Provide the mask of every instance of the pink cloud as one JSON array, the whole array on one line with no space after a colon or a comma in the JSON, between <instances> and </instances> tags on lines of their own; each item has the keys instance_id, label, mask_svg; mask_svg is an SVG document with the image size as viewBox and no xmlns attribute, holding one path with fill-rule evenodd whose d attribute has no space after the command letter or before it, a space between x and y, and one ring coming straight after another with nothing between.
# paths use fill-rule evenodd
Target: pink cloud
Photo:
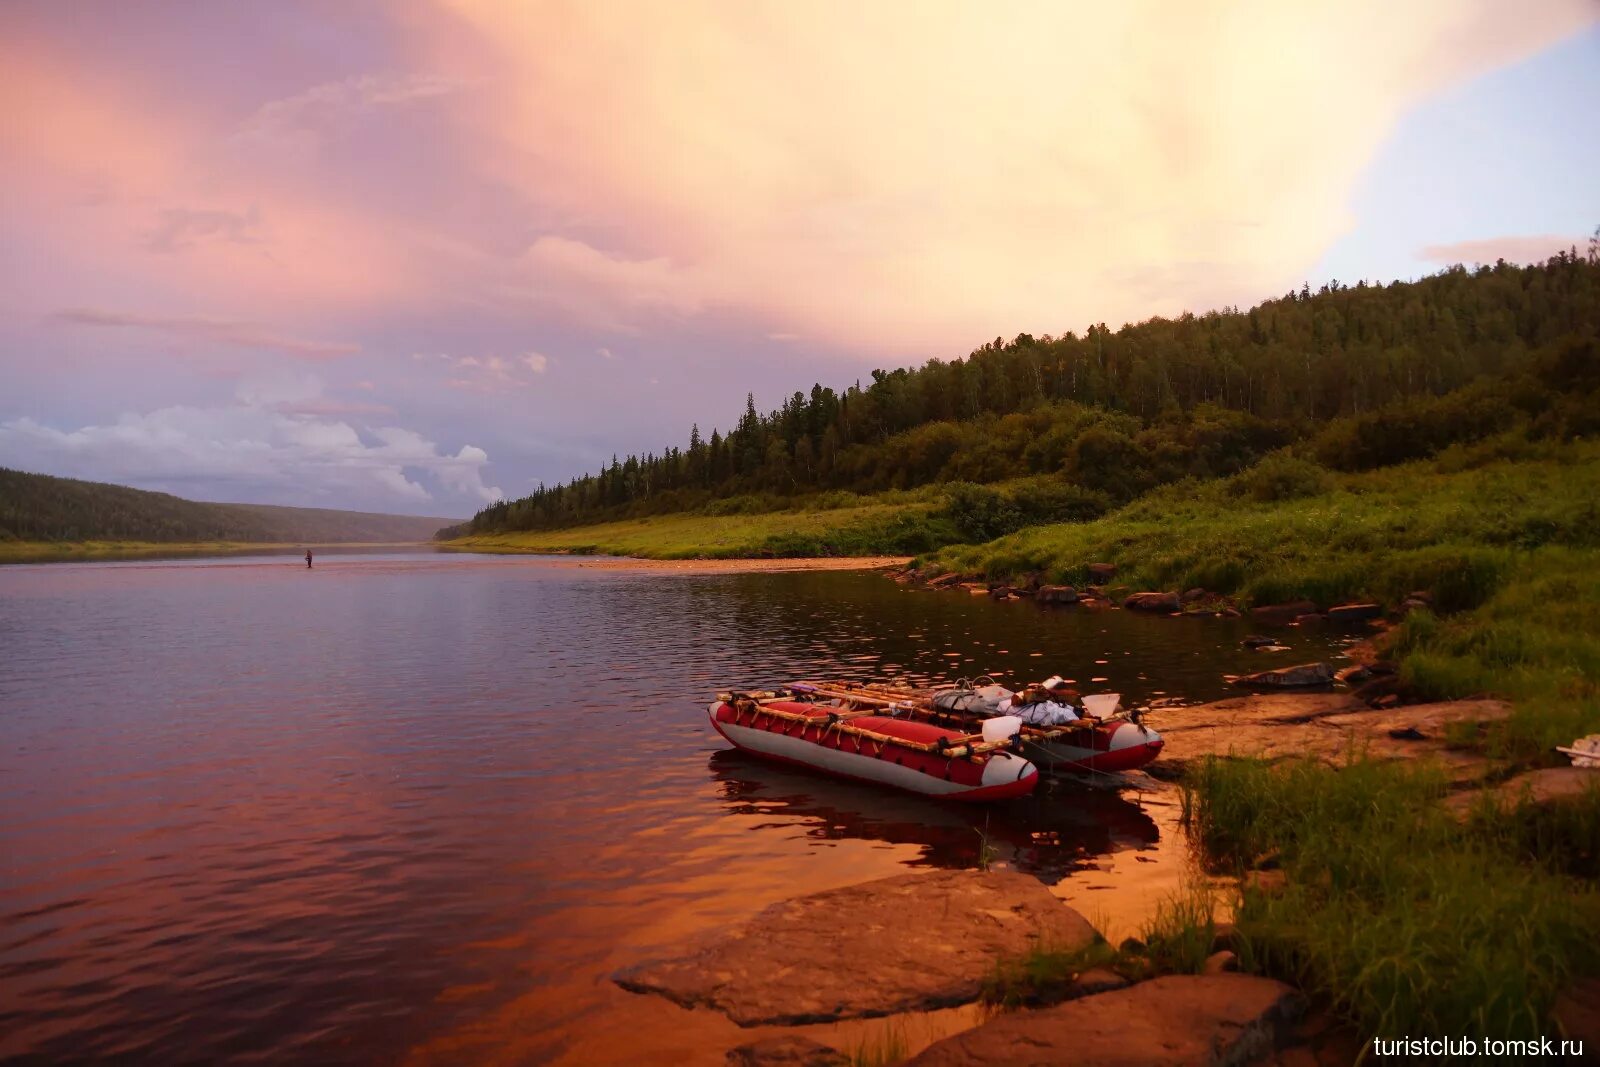
<instances>
[{"instance_id":1,"label":"pink cloud","mask_svg":"<svg viewBox=\"0 0 1600 1067\"><path fill-rule=\"evenodd\" d=\"M1560 252L1575 248L1582 250L1586 248L1588 239L1554 235L1506 236L1426 246L1417 252L1418 258L1440 264L1491 264L1501 259L1514 263L1528 263L1541 262Z\"/></svg>"},{"instance_id":2,"label":"pink cloud","mask_svg":"<svg viewBox=\"0 0 1600 1067\"><path fill-rule=\"evenodd\" d=\"M86 308L60 310L52 317L57 321L74 325L135 329L158 332L186 339L233 347L274 351L302 359L325 360L360 352L360 346L352 343L307 339L275 333L251 323L203 317L154 316Z\"/></svg>"}]
</instances>

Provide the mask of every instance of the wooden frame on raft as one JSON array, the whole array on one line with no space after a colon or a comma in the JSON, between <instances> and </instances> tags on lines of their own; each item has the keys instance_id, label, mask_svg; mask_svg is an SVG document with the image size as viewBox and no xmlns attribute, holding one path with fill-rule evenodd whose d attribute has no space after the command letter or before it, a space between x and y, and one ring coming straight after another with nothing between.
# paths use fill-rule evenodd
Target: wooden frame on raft
<instances>
[{"instance_id":1,"label":"wooden frame on raft","mask_svg":"<svg viewBox=\"0 0 1600 1067\"><path fill-rule=\"evenodd\" d=\"M736 714L747 710L777 719L869 740L880 745L892 745L949 759L959 758L970 759L1008 748L1009 742L985 742L980 734L958 735L945 739L946 743L919 742L851 725L849 719L874 716L875 710L832 712L825 718L779 709L769 705L779 702L792 702L789 695L771 691L745 693L736 691L716 694L718 699L734 708Z\"/></svg>"},{"instance_id":2,"label":"wooden frame on raft","mask_svg":"<svg viewBox=\"0 0 1600 1067\"><path fill-rule=\"evenodd\" d=\"M913 690L903 690L860 683L843 682L837 683L802 681L793 683L793 692L865 703L875 703L882 707L898 707L915 708L920 714L959 721L973 716L935 707L929 699ZM1023 736L1032 741L1046 741L1066 738L1115 720L1110 718L1101 720L1081 719L1076 723L1058 727L1039 727L1024 723L1019 730Z\"/></svg>"}]
</instances>

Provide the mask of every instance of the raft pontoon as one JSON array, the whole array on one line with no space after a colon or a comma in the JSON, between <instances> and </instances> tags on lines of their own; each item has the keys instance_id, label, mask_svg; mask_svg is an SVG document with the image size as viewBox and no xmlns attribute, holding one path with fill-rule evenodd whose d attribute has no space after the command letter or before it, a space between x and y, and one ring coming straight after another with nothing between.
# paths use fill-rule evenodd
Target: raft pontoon
<instances>
[{"instance_id":1,"label":"raft pontoon","mask_svg":"<svg viewBox=\"0 0 1600 1067\"><path fill-rule=\"evenodd\" d=\"M736 747L773 760L813 769L835 776L886 785L929 796L969 801L1001 800L1027 795L1038 785L1038 771L1030 761L1008 750L1010 739L989 740L964 728L883 715L868 707L847 708L816 701L811 695L788 690L721 694L709 709L712 726Z\"/></svg>"}]
</instances>

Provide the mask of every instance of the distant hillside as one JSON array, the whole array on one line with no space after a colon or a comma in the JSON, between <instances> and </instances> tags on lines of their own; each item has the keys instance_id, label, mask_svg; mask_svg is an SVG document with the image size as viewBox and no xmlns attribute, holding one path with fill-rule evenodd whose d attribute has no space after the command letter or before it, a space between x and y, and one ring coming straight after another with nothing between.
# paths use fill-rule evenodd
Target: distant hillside
<instances>
[{"instance_id":1,"label":"distant hillside","mask_svg":"<svg viewBox=\"0 0 1600 1067\"><path fill-rule=\"evenodd\" d=\"M47 476L0 468L0 540L54 541L113 540L164 542L228 541L254 543L419 542L429 540L437 530L460 520L309 508L197 502L162 493L144 491L116 485Z\"/></svg>"}]
</instances>

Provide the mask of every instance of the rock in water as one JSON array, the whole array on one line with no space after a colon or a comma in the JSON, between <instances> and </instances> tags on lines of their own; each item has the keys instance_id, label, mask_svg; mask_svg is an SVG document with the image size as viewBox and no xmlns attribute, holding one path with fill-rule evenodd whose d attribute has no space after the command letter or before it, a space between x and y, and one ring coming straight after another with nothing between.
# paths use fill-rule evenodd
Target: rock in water
<instances>
[{"instance_id":1,"label":"rock in water","mask_svg":"<svg viewBox=\"0 0 1600 1067\"><path fill-rule=\"evenodd\" d=\"M1234 685L1250 688L1304 688L1330 685L1334 677L1333 669L1328 663L1309 663L1245 675L1234 680Z\"/></svg>"},{"instance_id":2,"label":"rock in water","mask_svg":"<svg viewBox=\"0 0 1600 1067\"><path fill-rule=\"evenodd\" d=\"M1258 621L1287 624L1300 616L1317 612L1316 604L1308 600L1302 600L1282 604L1258 606L1251 609L1251 617Z\"/></svg>"},{"instance_id":3,"label":"rock in water","mask_svg":"<svg viewBox=\"0 0 1600 1067\"><path fill-rule=\"evenodd\" d=\"M976 1000L998 957L1021 954L1040 942L1065 952L1083 948L1100 939L1093 926L1034 879L1009 871L941 871L897 876L779 902L709 944L675 958L645 963L617 973L613 979L630 992L657 993L685 1007L709 1006L723 1011L740 1026L795 1025L951 1007Z\"/></svg>"},{"instance_id":4,"label":"rock in water","mask_svg":"<svg viewBox=\"0 0 1600 1067\"><path fill-rule=\"evenodd\" d=\"M1179 594L1172 592L1139 592L1128 596L1123 603L1125 609L1159 612L1177 612L1181 605Z\"/></svg>"},{"instance_id":5,"label":"rock in water","mask_svg":"<svg viewBox=\"0 0 1600 1067\"><path fill-rule=\"evenodd\" d=\"M1151 1067L1156 1065L1247 1064L1270 1053L1301 1010L1301 998L1288 986L1266 978L1228 973L1202 976L1170 976L1039 1010L1007 1013L977 1027L939 1041L907 1062L918 1067L978 1067L982 1065L1088 1064Z\"/></svg>"},{"instance_id":6,"label":"rock in water","mask_svg":"<svg viewBox=\"0 0 1600 1067\"><path fill-rule=\"evenodd\" d=\"M1326 614L1329 621L1341 623L1359 622L1379 618L1382 614L1382 608L1377 603L1352 603L1331 607Z\"/></svg>"},{"instance_id":7,"label":"rock in water","mask_svg":"<svg viewBox=\"0 0 1600 1067\"><path fill-rule=\"evenodd\" d=\"M1036 592L1036 599L1041 602L1052 603L1074 603L1078 601L1079 597L1075 588L1071 586L1051 585L1040 585Z\"/></svg>"}]
</instances>

